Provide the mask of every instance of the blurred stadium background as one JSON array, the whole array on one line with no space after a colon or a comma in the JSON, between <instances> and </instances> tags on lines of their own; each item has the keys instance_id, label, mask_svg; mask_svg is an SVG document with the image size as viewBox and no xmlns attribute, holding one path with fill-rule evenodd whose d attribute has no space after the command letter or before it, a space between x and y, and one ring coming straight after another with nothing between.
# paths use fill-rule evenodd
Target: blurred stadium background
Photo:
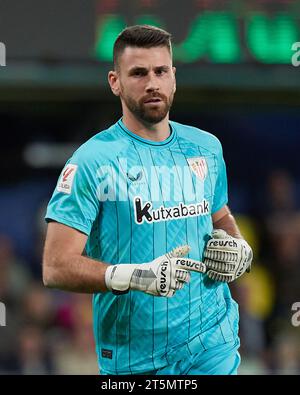
<instances>
[{"instance_id":1,"label":"blurred stadium background","mask_svg":"<svg viewBox=\"0 0 300 395\"><path fill-rule=\"evenodd\" d=\"M112 44L118 33L127 25L147 23L163 27L172 32L178 87L171 118L212 132L222 141L229 179L229 203L245 236L254 248L255 258L252 272L231 286L232 292L240 306L241 363L240 374L300 374L300 327L292 326L292 305L300 300L300 91L300 62L292 48L293 43L300 41L300 2L285 0L253 0L249 1L227 0L72 0L65 2L57 0L0 0L0 41L6 45L6 67L0 67L0 127L1 133L0 156L1 175L0 182L0 301L6 305L6 326L0 327L0 373L45 373L74 374L97 373L96 358L93 341L90 296L44 289L41 279L41 257L45 231L44 215L46 206L65 161L76 148L93 135L117 120L121 114L120 102L109 92L106 75L111 66ZM297 64L292 65L293 54Z\"/></svg>"}]
</instances>

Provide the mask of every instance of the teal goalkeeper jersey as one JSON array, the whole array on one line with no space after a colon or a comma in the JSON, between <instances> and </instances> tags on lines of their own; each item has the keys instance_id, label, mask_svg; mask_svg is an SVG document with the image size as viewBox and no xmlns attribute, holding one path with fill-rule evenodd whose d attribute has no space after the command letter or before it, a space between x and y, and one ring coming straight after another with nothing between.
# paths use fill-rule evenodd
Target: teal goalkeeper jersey
<instances>
[{"instance_id":1,"label":"teal goalkeeper jersey","mask_svg":"<svg viewBox=\"0 0 300 395\"><path fill-rule=\"evenodd\" d=\"M215 136L199 129L170 121L170 137L161 142L146 140L134 134L120 121L94 136L79 148L68 161L61 174L47 210L46 220L59 222L83 232L87 235L86 253L89 257L113 264L149 262L180 245L187 244L191 247L189 257L198 260L203 260L204 247L212 232L212 215L227 203L227 179L221 144ZM137 291L131 291L123 295L115 295L110 292L93 294L93 321L99 369L109 374L126 374L147 372L167 365L188 355L201 352L238 339L238 308L232 298L227 284L212 281L204 274L191 272L191 281L171 298L153 296Z\"/></svg>"}]
</instances>

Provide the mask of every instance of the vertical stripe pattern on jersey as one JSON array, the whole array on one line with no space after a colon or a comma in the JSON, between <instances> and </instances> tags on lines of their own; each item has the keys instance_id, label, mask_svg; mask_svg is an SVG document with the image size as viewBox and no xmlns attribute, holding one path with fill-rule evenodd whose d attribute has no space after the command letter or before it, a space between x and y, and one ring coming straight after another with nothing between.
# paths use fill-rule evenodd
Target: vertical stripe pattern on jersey
<instances>
[{"instance_id":1,"label":"vertical stripe pattern on jersey","mask_svg":"<svg viewBox=\"0 0 300 395\"><path fill-rule=\"evenodd\" d=\"M152 358L153 368L156 369L154 361L154 340L155 332L154 328L155 316L155 300L153 295L152 298ZM139 161L142 167L145 168L145 164L143 162L139 153L139 151L134 142L133 140L132 142L133 146L136 153L139 159ZM154 247L154 224L152 224L152 230L153 228L152 236L153 240L152 241L152 260L156 259L155 258ZM149 194L149 198L151 201L151 192L148 177L147 180L147 186ZM145 177L147 177L147 174L144 174Z\"/></svg>"}]
</instances>

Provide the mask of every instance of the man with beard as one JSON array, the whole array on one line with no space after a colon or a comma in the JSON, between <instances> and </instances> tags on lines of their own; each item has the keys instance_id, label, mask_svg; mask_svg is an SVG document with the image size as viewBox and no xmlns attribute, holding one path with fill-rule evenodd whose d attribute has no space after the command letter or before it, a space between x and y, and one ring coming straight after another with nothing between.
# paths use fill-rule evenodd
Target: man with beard
<instances>
[{"instance_id":1,"label":"man with beard","mask_svg":"<svg viewBox=\"0 0 300 395\"><path fill-rule=\"evenodd\" d=\"M176 88L170 34L156 27L140 25L126 28L118 37L114 46L114 70L109 72L108 79L112 92L120 97L123 116L118 122L90 139L75 152L64 168L48 207L45 220L49 221L43 260L43 279L46 286L77 292L93 293L94 331L100 374L236 374L239 363L238 313L236 304L231 297L228 284L250 269L252 250L243 238L227 205L227 180L221 145L218 139L207 132L169 120L169 113Z\"/></svg>"}]
</instances>

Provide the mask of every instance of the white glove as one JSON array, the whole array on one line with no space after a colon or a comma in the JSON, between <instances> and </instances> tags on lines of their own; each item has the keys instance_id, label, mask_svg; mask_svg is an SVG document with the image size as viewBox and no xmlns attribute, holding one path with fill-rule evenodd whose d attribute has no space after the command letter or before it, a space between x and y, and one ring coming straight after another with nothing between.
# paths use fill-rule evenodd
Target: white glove
<instances>
[{"instance_id":1,"label":"white glove","mask_svg":"<svg viewBox=\"0 0 300 395\"><path fill-rule=\"evenodd\" d=\"M105 275L105 280L107 288L117 295L127 293L129 289L142 291L150 295L172 297L177 290L182 289L185 283L189 282L190 276L189 270L205 273L206 269L205 265L201 262L186 258L180 258L188 253L191 248L187 245L176 248L170 252L153 260L152 262L139 264L120 264L108 266Z\"/></svg>"},{"instance_id":2,"label":"white glove","mask_svg":"<svg viewBox=\"0 0 300 395\"><path fill-rule=\"evenodd\" d=\"M207 273L208 277L216 281L226 282L229 283L240 277L245 271L250 272L253 256L252 249L244 239L235 238L229 235L223 229L217 229L212 232L212 238L208 242L204 254L204 263L207 268Z\"/></svg>"}]
</instances>

